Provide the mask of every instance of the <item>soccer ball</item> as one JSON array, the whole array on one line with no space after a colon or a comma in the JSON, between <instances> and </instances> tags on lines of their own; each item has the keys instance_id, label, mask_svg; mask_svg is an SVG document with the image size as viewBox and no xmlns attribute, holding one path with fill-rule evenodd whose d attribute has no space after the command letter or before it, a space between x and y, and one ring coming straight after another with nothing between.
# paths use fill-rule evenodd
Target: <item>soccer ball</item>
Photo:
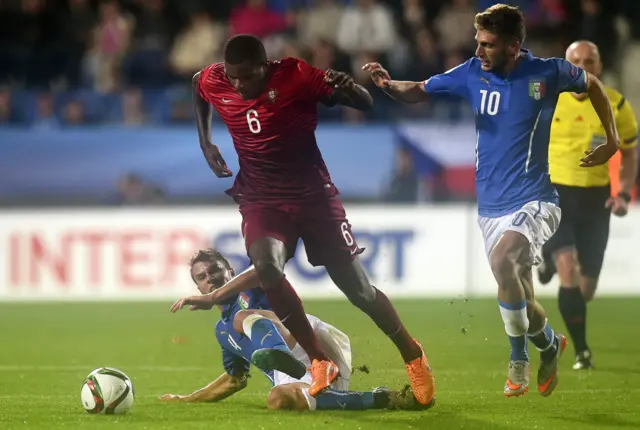
<instances>
[{"instance_id":1,"label":"soccer ball","mask_svg":"<svg viewBox=\"0 0 640 430\"><path fill-rule=\"evenodd\" d=\"M82 386L81 393L81 399L82 405L88 413L97 414L104 412L106 414L120 414L129 410L133 403L134 399L134 389L131 380L126 374L119 370L107 367L102 367L91 372L87 377Z\"/></svg>"}]
</instances>

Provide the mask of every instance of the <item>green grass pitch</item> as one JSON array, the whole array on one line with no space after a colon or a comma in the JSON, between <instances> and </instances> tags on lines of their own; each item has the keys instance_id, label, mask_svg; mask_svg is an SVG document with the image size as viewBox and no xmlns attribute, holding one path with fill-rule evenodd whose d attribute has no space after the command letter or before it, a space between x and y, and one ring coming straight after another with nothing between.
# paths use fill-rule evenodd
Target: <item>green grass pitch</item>
<instances>
[{"instance_id":1,"label":"green grass pitch","mask_svg":"<svg viewBox=\"0 0 640 430\"><path fill-rule=\"evenodd\" d=\"M210 382L223 371L213 329L218 311L168 313L170 303L104 303L0 304L0 429L28 428L59 429L117 428L122 429L424 429L608 429L640 428L640 336L637 315L640 299L601 299L589 305L591 347L595 354L597 370L581 373L571 371L573 351L570 345L562 361L561 381L556 392L546 400L538 394L535 383L526 397L508 399L502 394L509 348L495 300L396 300L397 308L412 333L424 343L437 378L437 406L428 412L347 411L303 413L267 411L264 401L270 384L259 372L254 372L247 389L218 404L162 404L156 398L163 393L185 394ZM306 301L307 311L335 325L351 336L354 366L367 365L371 373L355 372L351 389L366 390L378 386L401 387L407 380L401 360L393 346L364 315L343 301ZM91 416L82 409L78 395L83 379L94 367L115 366L132 377L137 397L130 413L120 416ZM563 329L554 301L545 301L553 326ZM538 356L532 347L533 371L537 368Z\"/></svg>"}]
</instances>

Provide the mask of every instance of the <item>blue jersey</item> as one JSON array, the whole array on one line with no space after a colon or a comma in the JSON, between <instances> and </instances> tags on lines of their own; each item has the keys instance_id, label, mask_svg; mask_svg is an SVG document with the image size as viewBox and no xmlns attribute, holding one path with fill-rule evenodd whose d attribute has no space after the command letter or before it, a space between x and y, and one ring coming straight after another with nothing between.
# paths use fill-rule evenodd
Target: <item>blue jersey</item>
<instances>
[{"instance_id":1,"label":"blue jersey","mask_svg":"<svg viewBox=\"0 0 640 430\"><path fill-rule=\"evenodd\" d=\"M534 57L528 50L522 50L522 56L512 72L506 76L481 70L481 60L474 57L445 73L434 76L424 83L426 92L432 94L445 93L462 97L470 103L475 114L476 130L476 189L480 216L498 217L514 212L530 201L545 201L557 204L558 196L550 181L548 162L548 149L551 124L559 93L565 92L583 93L587 89L585 71L560 58L544 59Z\"/></svg>"},{"instance_id":2,"label":"blue jersey","mask_svg":"<svg viewBox=\"0 0 640 430\"><path fill-rule=\"evenodd\" d=\"M270 310L269 304L263 291L259 288L255 288L239 294L237 299L233 304L222 306L222 314L221 318L216 325L216 337L222 351L223 366L226 372L230 375L238 375L249 372L252 354L255 350L250 339L242 334L236 331L233 326L233 320L238 311L245 309L261 309ZM263 372L270 380L273 384L273 371L268 372Z\"/></svg>"}]
</instances>

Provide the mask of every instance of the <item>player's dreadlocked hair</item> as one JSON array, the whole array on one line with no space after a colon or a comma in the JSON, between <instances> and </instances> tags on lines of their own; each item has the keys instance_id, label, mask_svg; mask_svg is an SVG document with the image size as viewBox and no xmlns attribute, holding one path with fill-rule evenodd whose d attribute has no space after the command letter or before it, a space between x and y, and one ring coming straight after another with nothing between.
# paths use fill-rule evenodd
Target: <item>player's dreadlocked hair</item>
<instances>
[{"instance_id":1,"label":"player's dreadlocked hair","mask_svg":"<svg viewBox=\"0 0 640 430\"><path fill-rule=\"evenodd\" d=\"M475 19L475 28L487 31L498 36L504 40L511 40L515 39L522 43L524 42L526 34L524 18L522 14L518 8L513 6L502 4L497 4L488 8L483 12L476 14Z\"/></svg>"},{"instance_id":2,"label":"player's dreadlocked hair","mask_svg":"<svg viewBox=\"0 0 640 430\"><path fill-rule=\"evenodd\" d=\"M230 264L226 258L218 251L212 248L206 248L198 251L190 258L189 262L189 266L192 267L197 263L201 262L208 263L220 262L225 265L226 269L232 270Z\"/></svg>"},{"instance_id":3,"label":"player's dreadlocked hair","mask_svg":"<svg viewBox=\"0 0 640 430\"><path fill-rule=\"evenodd\" d=\"M226 63L236 65L244 63L256 64L260 64L266 61L267 59L266 51L260 39L250 34L240 34L235 36L234 36L227 41L224 51L224 60Z\"/></svg>"}]
</instances>

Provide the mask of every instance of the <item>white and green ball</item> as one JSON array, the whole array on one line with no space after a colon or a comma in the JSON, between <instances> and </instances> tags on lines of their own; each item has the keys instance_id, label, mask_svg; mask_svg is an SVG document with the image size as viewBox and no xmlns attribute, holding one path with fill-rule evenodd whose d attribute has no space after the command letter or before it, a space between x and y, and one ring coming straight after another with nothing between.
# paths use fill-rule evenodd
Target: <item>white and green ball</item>
<instances>
[{"instance_id":1,"label":"white and green ball","mask_svg":"<svg viewBox=\"0 0 640 430\"><path fill-rule=\"evenodd\" d=\"M129 410L133 403L135 394L131 379L123 372L113 368L105 367L93 370L87 377L82 386L81 393L81 401L84 408L88 413L97 414L101 413L110 414L122 414Z\"/></svg>"}]
</instances>

